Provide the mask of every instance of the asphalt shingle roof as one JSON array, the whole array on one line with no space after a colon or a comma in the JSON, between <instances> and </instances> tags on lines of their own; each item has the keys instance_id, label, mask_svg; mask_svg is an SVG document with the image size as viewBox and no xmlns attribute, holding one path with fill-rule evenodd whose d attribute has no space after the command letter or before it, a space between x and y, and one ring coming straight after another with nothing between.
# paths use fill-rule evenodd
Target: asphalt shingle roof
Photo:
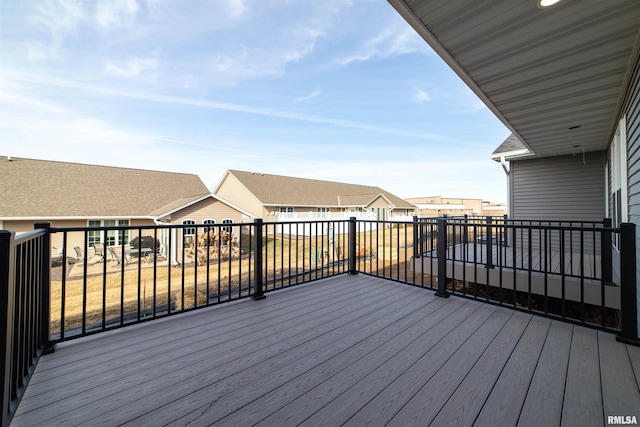
<instances>
[{"instance_id":1,"label":"asphalt shingle roof","mask_svg":"<svg viewBox=\"0 0 640 427\"><path fill-rule=\"evenodd\" d=\"M396 208L413 209L412 205L404 200L378 187L301 178L233 170L228 171L234 176L266 206L302 206L337 207L366 206L380 195L384 195Z\"/></svg>"},{"instance_id":2,"label":"asphalt shingle roof","mask_svg":"<svg viewBox=\"0 0 640 427\"><path fill-rule=\"evenodd\" d=\"M524 145L515 135L511 134L510 136L505 139L499 147L494 150L493 155L504 153L512 152L514 151L526 149Z\"/></svg>"},{"instance_id":3,"label":"asphalt shingle roof","mask_svg":"<svg viewBox=\"0 0 640 427\"><path fill-rule=\"evenodd\" d=\"M9 158L0 155L0 218L41 217L133 217L148 216L152 213L175 202L208 194L209 190L196 174L187 174L50 161L19 158Z\"/></svg>"}]
</instances>

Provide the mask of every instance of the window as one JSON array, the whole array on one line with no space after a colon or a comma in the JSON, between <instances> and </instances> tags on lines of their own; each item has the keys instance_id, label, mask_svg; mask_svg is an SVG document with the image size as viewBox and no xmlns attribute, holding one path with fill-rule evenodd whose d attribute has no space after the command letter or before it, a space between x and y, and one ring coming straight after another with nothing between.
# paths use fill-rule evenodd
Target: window
<instances>
[{"instance_id":1,"label":"window","mask_svg":"<svg viewBox=\"0 0 640 427\"><path fill-rule=\"evenodd\" d=\"M323 218L329 218L330 216L330 208L326 207L318 207L317 210L318 214L319 213L318 217Z\"/></svg>"},{"instance_id":2,"label":"window","mask_svg":"<svg viewBox=\"0 0 640 427\"><path fill-rule=\"evenodd\" d=\"M614 226L619 228L620 224L628 221L627 172L626 122L624 116L619 123L610 148L609 157L609 166L611 175L611 179L609 191L610 197L610 205L608 211ZM618 235L616 234L614 238L614 246L619 249Z\"/></svg>"},{"instance_id":3,"label":"window","mask_svg":"<svg viewBox=\"0 0 640 427\"><path fill-rule=\"evenodd\" d=\"M195 246L196 227L183 227L183 246L188 247ZM196 225L196 221L187 219L182 221L182 225Z\"/></svg>"},{"instance_id":4,"label":"window","mask_svg":"<svg viewBox=\"0 0 640 427\"><path fill-rule=\"evenodd\" d=\"M204 226L205 225L212 225L216 224L216 221L213 219L207 219L203 221ZM209 232L211 228L209 227L205 227L204 230L205 232Z\"/></svg>"},{"instance_id":5,"label":"window","mask_svg":"<svg viewBox=\"0 0 640 427\"><path fill-rule=\"evenodd\" d=\"M280 207L279 210L280 213L289 213L294 212L294 207Z\"/></svg>"},{"instance_id":6,"label":"window","mask_svg":"<svg viewBox=\"0 0 640 427\"><path fill-rule=\"evenodd\" d=\"M232 232L232 227L230 226L223 226L222 229L223 230L228 233L231 234ZM234 220L230 219L223 219L222 222L222 224L232 224Z\"/></svg>"},{"instance_id":7,"label":"window","mask_svg":"<svg viewBox=\"0 0 640 427\"><path fill-rule=\"evenodd\" d=\"M97 243L101 243L101 235L100 230L92 230L87 233L88 245L90 247ZM101 223L100 220L89 220L88 223L88 227L100 227Z\"/></svg>"},{"instance_id":8,"label":"window","mask_svg":"<svg viewBox=\"0 0 640 427\"><path fill-rule=\"evenodd\" d=\"M375 207L371 209L376 215L377 220L380 221L386 221L387 217L387 213L386 208L379 208Z\"/></svg>"},{"instance_id":9,"label":"window","mask_svg":"<svg viewBox=\"0 0 640 427\"><path fill-rule=\"evenodd\" d=\"M104 242L104 231L98 230L92 230L88 232L88 244L90 246L96 243L103 243L107 246L121 245L129 243L130 230L107 230L106 235L106 239ZM114 227L119 226L128 227L130 224L128 219L123 219L119 220L88 220L88 227L98 227L102 226L107 227Z\"/></svg>"}]
</instances>

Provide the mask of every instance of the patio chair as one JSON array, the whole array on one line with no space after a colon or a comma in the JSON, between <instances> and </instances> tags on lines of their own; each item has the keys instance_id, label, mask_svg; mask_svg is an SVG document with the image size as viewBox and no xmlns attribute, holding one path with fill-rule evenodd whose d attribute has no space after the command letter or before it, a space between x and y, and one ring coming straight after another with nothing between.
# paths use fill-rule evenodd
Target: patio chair
<instances>
[{"instance_id":1,"label":"patio chair","mask_svg":"<svg viewBox=\"0 0 640 427\"><path fill-rule=\"evenodd\" d=\"M102 243L94 243L93 245L94 253L94 257L98 257L101 259L99 260L104 260L105 253L104 252L104 244Z\"/></svg>"},{"instance_id":2,"label":"patio chair","mask_svg":"<svg viewBox=\"0 0 640 427\"><path fill-rule=\"evenodd\" d=\"M74 250L76 254L77 260L76 262L79 264L83 263L85 259L85 254L83 249L78 246L77 245L74 249ZM100 256L91 255L87 254L87 264L94 264L102 261L104 259Z\"/></svg>"},{"instance_id":3,"label":"patio chair","mask_svg":"<svg viewBox=\"0 0 640 427\"><path fill-rule=\"evenodd\" d=\"M84 262L84 251L78 246L74 247L74 249L76 255L77 263L80 264Z\"/></svg>"},{"instance_id":4,"label":"patio chair","mask_svg":"<svg viewBox=\"0 0 640 427\"><path fill-rule=\"evenodd\" d=\"M123 259L122 252L122 248L119 246L107 246L111 259L110 260L115 262L119 265Z\"/></svg>"}]
</instances>

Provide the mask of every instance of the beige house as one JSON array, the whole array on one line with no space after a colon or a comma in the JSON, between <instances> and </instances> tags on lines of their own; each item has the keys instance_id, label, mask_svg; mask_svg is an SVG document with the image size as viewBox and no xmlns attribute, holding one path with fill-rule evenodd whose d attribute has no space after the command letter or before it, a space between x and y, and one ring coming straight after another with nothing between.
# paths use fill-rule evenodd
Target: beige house
<instances>
[{"instance_id":1,"label":"beige house","mask_svg":"<svg viewBox=\"0 0 640 427\"><path fill-rule=\"evenodd\" d=\"M0 188L0 229L6 229L21 233L33 230L35 222L44 221L51 222L53 227L84 227L145 226L163 224L214 224L247 222L253 219L251 215L210 192L198 176L191 174L113 167L8 157L0 155L0 174L2 181ZM134 238L135 230L97 230L87 232L88 247L98 243L113 245L127 244ZM84 232L67 235L67 252L72 255L74 246L84 247ZM61 249L63 235L54 233L52 237L52 246ZM157 238L161 242L169 238L168 232ZM174 232L173 238L184 238L179 230Z\"/></svg>"},{"instance_id":2,"label":"beige house","mask_svg":"<svg viewBox=\"0 0 640 427\"><path fill-rule=\"evenodd\" d=\"M353 217L382 220L411 218L415 209L412 204L378 187L317 180L234 170L228 170L213 193L245 210L255 217L260 217L266 222L294 220L338 219Z\"/></svg>"},{"instance_id":3,"label":"beige house","mask_svg":"<svg viewBox=\"0 0 640 427\"><path fill-rule=\"evenodd\" d=\"M468 198L449 198L438 196L432 196L426 197L409 198L405 200L414 205L416 209L416 215L423 217L453 216L457 217L466 215L470 216L504 216L507 212L507 205L493 204L480 199Z\"/></svg>"}]
</instances>

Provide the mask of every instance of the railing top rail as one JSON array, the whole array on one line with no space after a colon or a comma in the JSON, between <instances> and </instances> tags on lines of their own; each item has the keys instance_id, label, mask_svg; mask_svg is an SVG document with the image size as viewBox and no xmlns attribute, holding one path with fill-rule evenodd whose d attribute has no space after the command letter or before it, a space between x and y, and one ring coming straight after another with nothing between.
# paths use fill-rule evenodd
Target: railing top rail
<instances>
[{"instance_id":1,"label":"railing top rail","mask_svg":"<svg viewBox=\"0 0 640 427\"><path fill-rule=\"evenodd\" d=\"M51 227L50 230L52 233L63 232L78 232L93 231L116 230L136 230L171 229L198 228L211 228L236 227L254 225L254 222L235 222L233 223L199 224L167 224L145 225L112 226L93 226L71 227Z\"/></svg>"},{"instance_id":2,"label":"railing top rail","mask_svg":"<svg viewBox=\"0 0 640 427\"><path fill-rule=\"evenodd\" d=\"M38 237L46 235L47 231L48 230L42 229L37 229L35 230L34 230L19 234L15 235L15 243L18 244L31 240L38 238ZM8 231L12 231L10 230L5 230Z\"/></svg>"}]
</instances>

